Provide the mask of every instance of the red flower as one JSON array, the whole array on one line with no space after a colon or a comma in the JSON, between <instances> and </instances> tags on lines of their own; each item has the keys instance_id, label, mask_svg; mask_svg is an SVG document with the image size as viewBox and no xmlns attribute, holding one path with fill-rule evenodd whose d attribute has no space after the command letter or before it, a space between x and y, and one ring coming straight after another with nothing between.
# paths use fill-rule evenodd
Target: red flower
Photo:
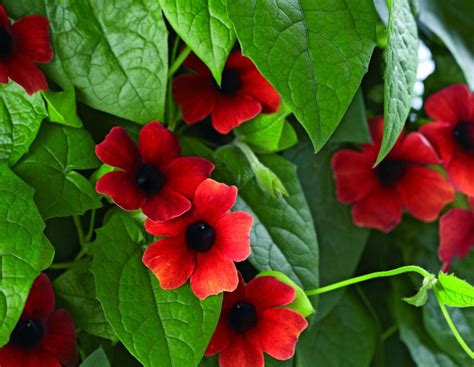
<instances>
[{"instance_id":1,"label":"red flower","mask_svg":"<svg viewBox=\"0 0 474 367\"><path fill-rule=\"evenodd\" d=\"M158 122L150 122L140 131L138 148L122 127L114 127L106 137L104 141L96 147L96 153L101 161L122 170L108 173L97 182L96 189L100 193L109 195L117 205L126 210L133 210L141 208L146 215L153 220L162 221L177 217L190 209L191 205L190 199L194 194L197 186L210 175L214 167L212 163L205 159L198 157L180 157L180 146L175 136Z\"/></svg>"},{"instance_id":2,"label":"red flower","mask_svg":"<svg viewBox=\"0 0 474 367\"><path fill-rule=\"evenodd\" d=\"M435 220L444 206L454 200L454 190L446 179L439 173L426 166L439 162L435 151L426 139L419 133L402 134L390 153L377 167L373 168L381 143L383 132L383 120L380 116L370 120L371 133L374 143L362 145L362 151L344 150L338 152L333 156L332 165L336 186L337 199L346 204L354 204L352 211L353 222L357 225L378 229L385 232L389 232L401 221L403 207L415 217L423 221L431 221Z\"/></svg>"},{"instance_id":3,"label":"red flower","mask_svg":"<svg viewBox=\"0 0 474 367\"><path fill-rule=\"evenodd\" d=\"M237 286L238 281L237 272L234 261L244 261L250 254L250 242L249 235L252 223L252 217L247 213L240 211L227 213L235 203L237 196L237 188L207 179L197 188L193 201L192 209L185 214L173 220L162 222L153 222L147 219L145 226L148 232L158 236L170 236L152 244L145 252L143 258L144 264L153 271L159 280L162 288L169 290L178 288L190 278L191 287L195 295L202 299L221 292L234 290Z\"/></svg>"},{"instance_id":4,"label":"red flower","mask_svg":"<svg viewBox=\"0 0 474 367\"><path fill-rule=\"evenodd\" d=\"M49 38L49 22L46 18L39 16L27 16L11 25L8 17L2 5L0 5L0 83L6 84L9 78L22 86L26 91L30 95L40 90L48 90L47 80L41 70L33 63L47 63L51 61L53 54Z\"/></svg>"},{"instance_id":5,"label":"red flower","mask_svg":"<svg viewBox=\"0 0 474 367\"><path fill-rule=\"evenodd\" d=\"M420 130L427 138L436 149L448 174L451 181L458 190L470 196L474 196L474 96L465 85L457 84L446 88L428 98L425 105L426 113L436 121L429 123L421 127Z\"/></svg>"},{"instance_id":6,"label":"red flower","mask_svg":"<svg viewBox=\"0 0 474 367\"><path fill-rule=\"evenodd\" d=\"M448 272L451 263L455 257L461 259L467 255L474 246L474 196L470 200L471 210L467 210L456 208L450 210L441 217L439 225L440 239L439 252L439 257L443 263L443 271Z\"/></svg>"},{"instance_id":7,"label":"red flower","mask_svg":"<svg viewBox=\"0 0 474 367\"><path fill-rule=\"evenodd\" d=\"M182 110L184 121L188 124L195 123L210 115L215 129L222 134L227 134L234 128L262 113L272 113L278 111L280 104L280 95L259 72L251 61L239 52L235 52L229 58L223 71L221 86L217 85L207 67L192 53L185 62L185 66L195 71L195 75L183 75L176 78L173 84L173 90L174 98Z\"/></svg>"},{"instance_id":8,"label":"red flower","mask_svg":"<svg viewBox=\"0 0 474 367\"><path fill-rule=\"evenodd\" d=\"M206 351L206 355L210 356L219 353L219 367L257 367L264 366L264 352L279 360L286 360L291 358L294 354L298 337L307 326L305 318L295 311L281 307L289 304L295 299L295 290L290 286L285 284L270 276L256 277L245 286L242 278L239 273L240 282L237 289L231 293L224 293L223 305L217 327Z\"/></svg>"},{"instance_id":9,"label":"red flower","mask_svg":"<svg viewBox=\"0 0 474 367\"><path fill-rule=\"evenodd\" d=\"M74 323L68 313L63 310L55 310L55 299L53 289L49 280L45 274L40 274L33 284L24 309L19 321L11 334L9 343L0 350L0 366L11 367L47 367L72 366L77 363L76 342Z\"/></svg>"}]
</instances>

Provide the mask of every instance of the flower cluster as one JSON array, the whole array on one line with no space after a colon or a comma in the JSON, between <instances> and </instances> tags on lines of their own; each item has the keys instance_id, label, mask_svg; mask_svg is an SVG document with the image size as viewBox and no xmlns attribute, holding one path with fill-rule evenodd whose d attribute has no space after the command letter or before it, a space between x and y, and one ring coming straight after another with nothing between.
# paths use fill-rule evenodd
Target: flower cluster
<instances>
[{"instance_id":1,"label":"flower cluster","mask_svg":"<svg viewBox=\"0 0 474 367\"><path fill-rule=\"evenodd\" d=\"M0 83L7 83L9 78L23 87L26 91L30 95L40 90L48 90L48 84L44 75L34 63L47 63L52 60L53 54L49 38L49 22L46 18L39 16L27 16L11 25L9 18L2 5L0 5Z\"/></svg>"},{"instance_id":2,"label":"flower cluster","mask_svg":"<svg viewBox=\"0 0 474 367\"><path fill-rule=\"evenodd\" d=\"M303 316L296 312L282 307L291 303L295 297L295 289L272 277L262 277L251 281L245 291L242 279L234 263L246 260L250 254L250 232L253 220L251 215L242 211L229 212L236 202L238 191L236 187L217 182L209 177L214 167L212 163L200 157L180 157L180 146L175 136L158 122L151 122L140 130L138 147L122 127L114 127L102 143L96 146L97 156L105 163L115 167L114 171L107 173L98 180L96 187L98 192L109 195L112 200L123 209L130 210L141 209L148 218L145 223L146 231L160 238L147 248L143 256L143 263L154 273L163 289L172 290L182 286L189 280L192 291L201 299L224 292L224 304L218 327L208 349L207 354L221 353L220 366L263 366L263 351L279 359L288 359L293 356L297 338L307 325ZM272 341L277 336L277 342Z\"/></svg>"},{"instance_id":3,"label":"flower cluster","mask_svg":"<svg viewBox=\"0 0 474 367\"><path fill-rule=\"evenodd\" d=\"M22 314L12 333L8 344L0 349L0 366L11 367L44 367L75 366L77 362L76 341L74 323L68 313L62 310L55 310L55 298L52 286L46 274L40 274L34 282L31 289Z\"/></svg>"},{"instance_id":4,"label":"flower cluster","mask_svg":"<svg viewBox=\"0 0 474 367\"><path fill-rule=\"evenodd\" d=\"M465 85L458 84L446 88L428 98L425 105L426 113L433 121L421 126L420 132L414 132L407 135L402 134L389 154L377 167L373 167L381 143L383 128L383 119L377 116L369 121L373 143L361 145L361 151L347 150L338 151L333 157L332 164L338 200L346 204L353 204L352 215L355 224L387 232L393 229L401 220L403 208L419 220L430 221L437 219L444 206L454 200L456 190L468 196L474 196L474 96ZM443 263L443 269L447 271L454 257L463 258L474 245L474 221L471 210L453 209L442 216L440 222L440 240L439 255ZM445 179L439 169L430 166L440 164L444 167L449 180Z\"/></svg>"}]
</instances>

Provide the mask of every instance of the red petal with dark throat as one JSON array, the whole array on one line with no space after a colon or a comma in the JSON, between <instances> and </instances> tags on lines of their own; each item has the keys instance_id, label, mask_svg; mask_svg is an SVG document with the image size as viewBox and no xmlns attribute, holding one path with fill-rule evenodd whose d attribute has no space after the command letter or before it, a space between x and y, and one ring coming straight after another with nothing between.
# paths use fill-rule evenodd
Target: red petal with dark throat
<instances>
[{"instance_id":1,"label":"red petal with dark throat","mask_svg":"<svg viewBox=\"0 0 474 367\"><path fill-rule=\"evenodd\" d=\"M180 145L175 135L161 124L153 120L142 128L139 135L139 149L141 157L144 163L151 164L158 169L165 166L180 155Z\"/></svg>"},{"instance_id":2,"label":"red petal with dark throat","mask_svg":"<svg viewBox=\"0 0 474 367\"><path fill-rule=\"evenodd\" d=\"M457 84L448 87L430 96L425 102L425 110L429 116L438 121L454 124L461 120L469 119L469 106L471 94L467 86L462 84Z\"/></svg>"},{"instance_id":3,"label":"red petal with dark throat","mask_svg":"<svg viewBox=\"0 0 474 367\"><path fill-rule=\"evenodd\" d=\"M96 185L96 191L102 194L109 195L111 198L117 205L126 210L135 210L140 208L147 200L144 194L139 189L134 179L135 178L126 172L120 171L114 171L106 174L99 179Z\"/></svg>"},{"instance_id":4,"label":"red petal with dark throat","mask_svg":"<svg viewBox=\"0 0 474 367\"><path fill-rule=\"evenodd\" d=\"M27 320L33 320L45 322L50 316L54 310L55 306L55 298L53 288L49 279L45 274L41 273L35 280L30 290L21 318Z\"/></svg>"},{"instance_id":5,"label":"red petal with dark throat","mask_svg":"<svg viewBox=\"0 0 474 367\"><path fill-rule=\"evenodd\" d=\"M256 117L262 110L261 104L250 96L242 96L238 95L234 97L217 96L218 98L211 115L213 127L221 134L228 134L230 131L244 122Z\"/></svg>"},{"instance_id":6,"label":"red petal with dark throat","mask_svg":"<svg viewBox=\"0 0 474 367\"><path fill-rule=\"evenodd\" d=\"M104 141L96 146L96 155L102 162L114 167L120 168L128 172L132 173L134 172L139 161L139 153L136 145L125 130L121 127L116 126L112 128L108 135L105 137Z\"/></svg>"},{"instance_id":7,"label":"red petal with dark throat","mask_svg":"<svg viewBox=\"0 0 474 367\"><path fill-rule=\"evenodd\" d=\"M259 313L271 308L284 306L290 304L295 298L295 290L290 286L270 276L261 276L263 277L258 277L252 280L247 284L246 291L246 296L249 302L256 308Z\"/></svg>"},{"instance_id":8,"label":"red petal with dark throat","mask_svg":"<svg viewBox=\"0 0 474 367\"><path fill-rule=\"evenodd\" d=\"M51 61L53 57L53 52L49 36L49 20L41 16L28 16L19 20L12 26L12 30L15 40L16 47L18 48L17 52L27 55L33 62L43 63L47 63Z\"/></svg>"}]
</instances>

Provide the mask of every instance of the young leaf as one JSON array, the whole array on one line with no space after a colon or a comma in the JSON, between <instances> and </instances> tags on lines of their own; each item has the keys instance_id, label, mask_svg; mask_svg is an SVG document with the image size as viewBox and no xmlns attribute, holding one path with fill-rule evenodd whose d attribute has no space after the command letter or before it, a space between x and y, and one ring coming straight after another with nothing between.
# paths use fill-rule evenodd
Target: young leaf
<instances>
[{"instance_id":1,"label":"young leaf","mask_svg":"<svg viewBox=\"0 0 474 367\"><path fill-rule=\"evenodd\" d=\"M472 41L474 26L472 22L472 14L474 14L474 3L470 0L456 0L448 2L441 0L420 0L420 18L421 22L443 40L443 41L461 67L471 89L474 89L474 44Z\"/></svg>"},{"instance_id":2,"label":"young leaf","mask_svg":"<svg viewBox=\"0 0 474 367\"><path fill-rule=\"evenodd\" d=\"M375 31L376 17L372 1L344 0L336 0L329 3L309 0L289 0L285 1L227 1L228 13L233 23L244 53L252 59L265 77L275 86L310 136L315 149L319 150L334 131L351 101L367 69L375 43Z\"/></svg>"},{"instance_id":3,"label":"young leaf","mask_svg":"<svg viewBox=\"0 0 474 367\"><path fill-rule=\"evenodd\" d=\"M285 274L299 285L305 288L313 288L318 286L318 267L319 263L318 244L312 218L304 195L298 180L295 167L283 157L275 155L261 156L262 163L275 173L284 185L290 195L276 198L262 192L254 177L243 186L239 185L237 175L232 178L232 170L225 177L227 183L239 186L239 196L234 209L247 211L254 216L254 223L251 234L252 246L252 254L249 260L259 271L277 269ZM245 164L245 157L240 154L240 166ZM234 162L238 165L238 161Z\"/></svg>"},{"instance_id":4,"label":"young leaf","mask_svg":"<svg viewBox=\"0 0 474 367\"><path fill-rule=\"evenodd\" d=\"M81 214L92 208L97 208L101 206L100 197L88 180L74 170L95 168L100 164L94 153L94 143L86 130L50 124L45 124L38 135L28 154L14 168L16 173L35 189L35 200L44 219Z\"/></svg>"},{"instance_id":5,"label":"young leaf","mask_svg":"<svg viewBox=\"0 0 474 367\"><path fill-rule=\"evenodd\" d=\"M265 154L272 153L287 149L296 144L297 140L296 133L290 123L286 122L286 117L292 112L283 104L279 111L273 114L261 114L255 118L237 127L234 131L236 135L239 139L247 144L257 153Z\"/></svg>"},{"instance_id":6,"label":"young leaf","mask_svg":"<svg viewBox=\"0 0 474 367\"><path fill-rule=\"evenodd\" d=\"M386 51L386 62L384 92L384 134L380 150L377 159L377 164L380 163L393 147L405 124L405 121L408 116L411 106L418 64L418 48L419 44L418 39L416 22L410 8L409 0L397 0L390 3L388 27L388 43Z\"/></svg>"},{"instance_id":7,"label":"young leaf","mask_svg":"<svg viewBox=\"0 0 474 367\"><path fill-rule=\"evenodd\" d=\"M227 10L225 0L192 0L188 1L174 0L160 0L161 7L167 19L178 34L194 52L210 69L216 81L220 84L222 72L230 52L235 42L235 35L230 21L227 14Z\"/></svg>"},{"instance_id":8,"label":"young leaf","mask_svg":"<svg viewBox=\"0 0 474 367\"><path fill-rule=\"evenodd\" d=\"M30 96L16 83L11 82L8 84L0 84L0 163L14 164L26 153L37 134L42 121L46 116L46 110L40 94Z\"/></svg>"},{"instance_id":9,"label":"young leaf","mask_svg":"<svg viewBox=\"0 0 474 367\"><path fill-rule=\"evenodd\" d=\"M82 122L77 115L76 106L76 96L74 88L70 88L60 92L44 91L43 95L47 103L49 118L50 121L73 127L82 127Z\"/></svg>"},{"instance_id":10,"label":"young leaf","mask_svg":"<svg viewBox=\"0 0 474 367\"><path fill-rule=\"evenodd\" d=\"M93 252L93 261L92 270L95 280L97 296L103 307L106 317L118 337L131 353L144 365L152 367L183 366L196 366L201 359L217 323L221 305L221 296L210 297L204 301L197 300L188 284L173 291L165 291L160 288L157 279L142 263L143 250L142 246L144 239L141 226L123 212L112 216L104 227L97 231L97 239L92 246Z\"/></svg>"},{"instance_id":11,"label":"young leaf","mask_svg":"<svg viewBox=\"0 0 474 367\"><path fill-rule=\"evenodd\" d=\"M99 348L87 357L80 365L80 367L110 367L110 364L104 351L101 346Z\"/></svg>"},{"instance_id":12,"label":"young leaf","mask_svg":"<svg viewBox=\"0 0 474 367\"><path fill-rule=\"evenodd\" d=\"M419 290L415 295L411 297L407 297L403 298L404 301L414 306L419 307L425 305L428 300L428 291L436 284L437 280L434 274L430 274L429 276L424 278L422 286Z\"/></svg>"},{"instance_id":13,"label":"young leaf","mask_svg":"<svg viewBox=\"0 0 474 367\"><path fill-rule=\"evenodd\" d=\"M351 291L346 291L343 298L326 317L310 326L308 330L304 332L298 345L296 358L298 366L353 367L369 366L376 347L376 331L374 321L358 297Z\"/></svg>"},{"instance_id":14,"label":"young leaf","mask_svg":"<svg viewBox=\"0 0 474 367\"><path fill-rule=\"evenodd\" d=\"M441 271L438 275L439 283L435 287L435 293L438 299L447 306L454 307L474 307L474 287L465 281L458 278L453 274L446 274Z\"/></svg>"},{"instance_id":15,"label":"young leaf","mask_svg":"<svg viewBox=\"0 0 474 367\"><path fill-rule=\"evenodd\" d=\"M77 327L90 334L94 335L107 339L116 340L116 337L112 329L106 320L101 306L96 297L94 279L90 270L90 264L81 264L80 266L74 267L65 272L54 281L54 288L59 306L71 312Z\"/></svg>"},{"instance_id":16,"label":"young leaf","mask_svg":"<svg viewBox=\"0 0 474 367\"><path fill-rule=\"evenodd\" d=\"M6 344L23 310L31 285L44 267L51 259L44 256L44 250L47 245L43 232L45 226L33 200L33 190L19 178L4 164L0 164L0 270L0 347Z\"/></svg>"},{"instance_id":17,"label":"young leaf","mask_svg":"<svg viewBox=\"0 0 474 367\"><path fill-rule=\"evenodd\" d=\"M168 67L168 50L167 31L158 1L154 0L122 0L118 2L105 0L99 0L84 2L47 1L43 0L4 0L3 4L11 15L17 18L32 14L38 14L48 17L51 24L51 37L55 54L53 62L45 66L46 74L64 89L75 87L81 101L96 109L143 124L155 119L163 119Z\"/></svg>"},{"instance_id":18,"label":"young leaf","mask_svg":"<svg viewBox=\"0 0 474 367\"><path fill-rule=\"evenodd\" d=\"M296 311L305 317L309 316L315 312L315 310L309 299L302 288L284 274L278 271L272 270L267 270L258 274L257 277L266 276L271 276L286 284L291 286L295 291L295 300L290 304L285 307Z\"/></svg>"}]
</instances>

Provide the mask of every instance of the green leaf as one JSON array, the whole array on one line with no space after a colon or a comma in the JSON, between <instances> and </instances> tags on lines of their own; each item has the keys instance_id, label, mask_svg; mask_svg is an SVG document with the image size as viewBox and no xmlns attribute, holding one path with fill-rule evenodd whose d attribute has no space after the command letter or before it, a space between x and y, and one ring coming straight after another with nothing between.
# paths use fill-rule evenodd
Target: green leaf
<instances>
[{"instance_id":1,"label":"green leaf","mask_svg":"<svg viewBox=\"0 0 474 367\"><path fill-rule=\"evenodd\" d=\"M375 31L376 17L372 1L346 0L336 0L329 2L306 0L289 0L285 1L227 1L228 11L244 53L252 59L262 73L279 92L310 136L316 150L320 149L337 127L358 88L362 78L366 72L375 43Z\"/></svg>"},{"instance_id":2,"label":"green leaf","mask_svg":"<svg viewBox=\"0 0 474 367\"><path fill-rule=\"evenodd\" d=\"M227 10L225 0L191 0L187 1L175 0L160 0L161 7L172 27L185 42L204 63L208 66L217 82L220 84L222 72L230 52L235 42L235 35L230 21L227 14Z\"/></svg>"},{"instance_id":3,"label":"green leaf","mask_svg":"<svg viewBox=\"0 0 474 367\"><path fill-rule=\"evenodd\" d=\"M0 347L6 344L23 310L31 285L46 264L43 251L46 244L43 233L44 223L33 201L33 189L23 182L4 164L0 164L0 274Z\"/></svg>"},{"instance_id":4,"label":"green leaf","mask_svg":"<svg viewBox=\"0 0 474 367\"><path fill-rule=\"evenodd\" d=\"M340 124L331 138L331 142L340 142L363 143L367 143L371 140L367 121L366 110L362 90L359 89L353 99Z\"/></svg>"},{"instance_id":5,"label":"green leaf","mask_svg":"<svg viewBox=\"0 0 474 367\"><path fill-rule=\"evenodd\" d=\"M240 187L244 186L254 177L254 173L248 161L240 149L233 145L225 145L216 150L213 155L212 160L216 165L216 170L214 173L220 180L225 181Z\"/></svg>"},{"instance_id":6,"label":"green leaf","mask_svg":"<svg viewBox=\"0 0 474 367\"><path fill-rule=\"evenodd\" d=\"M446 354L441 352L419 322L421 315L420 309L415 308L406 304L401 298L412 289L409 282L405 283L397 279L391 281L394 285L393 299L390 303L395 318L398 324L400 337L407 347L413 359L418 367L458 367Z\"/></svg>"},{"instance_id":7,"label":"green leaf","mask_svg":"<svg viewBox=\"0 0 474 367\"><path fill-rule=\"evenodd\" d=\"M257 153L265 154L278 152L289 148L297 143L297 138L296 133L291 124L286 121L286 117L292 112L283 104L279 111L273 114L260 114L255 118L237 127L234 132L240 140L246 143Z\"/></svg>"},{"instance_id":8,"label":"green leaf","mask_svg":"<svg viewBox=\"0 0 474 367\"><path fill-rule=\"evenodd\" d=\"M99 164L94 152L94 143L86 130L61 126L46 123L40 131L36 140L32 146L29 153L14 167L16 173L35 189L35 200L44 219L50 218L84 214L89 209L101 207L100 198L89 181L75 170L96 168Z\"/></svg>"},{"instance_id":9,"label":"green leaf","mask_svg":"<svg viewBox=\"0 0 474 367\"><path fill-rule=\"evenodd\" d=\"M81 101L96 109L143 124L155 119L163 119L165 102L168 62L168 34L158 1L154 0L122 0L118 2L109 0L79 1L13 0L7 0L2 2L12 16L19 18L27 14L38 14L48 17L51 23L51 37L55 54L54 61L44 67L48 76L64 89L75 88Z\"/></svg>"},{"instance_id":10,"label":"green leaf","mask_svg":"<svg viewBox=\"0 0 474 367\"><path fill-rule=\"evenodd\" d=\"M436 284L437 280L435 275L434 274L430 274L430 275L424 278L422 286L419 290L414 296L408 297L403 298L404 301L414 306L419 307L425 305L428 300L428 291Z\"/></svg>"},{"instance_id":11,"label":"green leaf","mask_svg":"<svg viewBox=\"0 0 474 367\"><path fill-rule=\"evenodd\" d=\"M80 367L110 367L110 364L104 351L101 346L99 348L87 357L80 365Z\"/></svg>"},{"instance_id":12,"label":"green leaf","mask_svg":"<svg viewBox=\"0 0 474 367\"><path fill-rule=\"evenodd\" d=\"M315 310L304 290L293 281L284 274L278 271L272 270L267 270L258 274L257 277L265 276L269 276L273 277L286 284L291 286L295 291L295 300L290 304L285 307L296 311L305 317L309 316L315 312Z\"/></svg>"},{"instance_id":13,"label":"green leaf","mask_svg":"<svg viewBox=\"0 0 474 367\"><path fill-rule=\"evenodd\" d=\"M275 173L285 185L289 195L281 198L276 198L262 192L254 177L243 186L239 185L239 197L234 209L248 211L254 218L254 225L251 233L252 249L252 254L248 260L260 271L277 269L304 288L314 288L318 286L318 267L319 263L318 244L312 218L304 195L296 174L295 166L281 156L273 155L261 156L262 163ZM237 180L227 182L235 185Z\"/></svg>"},{"instance_id":14,"label":"green leaf","mask_svg":"<svg viewBox=\"0 0 474 367\"><path fill-rule=\"evenodd\" d=\"M97 295L105 312L106 317L118 337L132 354L145 366L196 366L201 359L217 323L221 305L222 296L210 297L203 302L196 298L188 285L172 291L165 291L159 288L159 284L156 278L142 263L144 237L142 231L142 227L124 213L119 213L111 217L105 226L97 231L97 239L92 246L93 256L92 271L94 275Z\"/></svg>"},{"instance_id":15,"label":"green leaf","mask_svg":"<svg viewBox=\"0 0 474 367\"><path fill-rule=\"evenodd\" d=\"M443 0L420 0L420 21L439 37L440 37L451 52L459 65L462 69L471 89L474 89L474 44L472 41L472 37L474 30L474 25L472 21L472 14L474 14L474 3L470 0L454 0L447 2Z\"/></svg>"},{"instance_id":16,"label":"green leaf","mask_svg":"<svg viewBox=\"0 0 474 367\"><path fill-rule=\"evenodd\" d=\"M31 144L37 135L40 125L46 114L45 106L40 94L30 96L17 84L11 82L8 84L0 84L0 163L15 164L28 150Z\"/></svg>"},{"instance_id":17,"label":"green leaf","mask_svg":"<svg viewBox=\"0 0 474 367\"><path fill-rule=\"evenodd\" d=\"M439 281L435 287L435 293L438 299L447 306L454 307L474 307L474 287L465 281L458 278L453 274L448 275L442 272L437 275Z\"/></svg>"},{"instance_id":18,"label":"green leaf","mask_svg":"<svg viewBox=\"0 0 474 367\"><path fill-rule=\"evenodd\" d=\"M54 281L54 287L58 302L61 307L67 309L73 316L76 326L87 333L107 339L116 340L116 337L112 329L106 320L101 306L96 296L94 281L89 264L83 264L72 268L64 273Z\"/></svg>"},{"instance_id":19,"label":"green leaf","mask_svg":"<svg viewBox=\"0 0 474 367\"><path fill-rule=\"evenodd\" d=\"M357 296L350 291L347 291L341 300L323 320L314 324L304 332L297 347L296 366L303 367L323 366L328 367L358 367L369 366L376 347L376 331L374 322L369 313Z\"/></svg>"},{"instance_id":20,"label":"green leaf","mask_svg":"<svg viewBox=\"0 0 474 367\"><path fill-rule=\"evenodd\" d=\"M381 162L386 155L390 152L402 130L411 108L412 100L418 64L418 49L419 45L417 31L416 21L411 11L409 1L407 0L397 0L390 3L388 26L388 43L386 51L386 62L384 92L384 134L380 150L377 159L377 164Z\"/></svg>"},{"instance_id":21,"label":"green leaf","mask_svg":"<svg viewBox=\"0 0 474 367\"><path fill-rule=\"evenodd\" d=\"M55 249L45 234L42 239L41 258L41 269L45 269L49 267L53 261L55 254Z\"/></svg>"},{"instance_id":22,"label":"green leaf","mask_svg":"<svg viewBox=\"0 0 474 367\"><path fill-rule=\"evenodd\" d=\"M332 176L331 159L338 146L329 145L315 155L310 143L308 141L300 143L285 154L297 166L299 179L311 211L318 238L320 253L320 279L321 285L326 285L349 278L353 275L368 239L370 231L365 228L356 227L352 221L350 207L339 202L336 197L335 190L335 184ZM321 298L318 308L318 317L323 317L334 305L342 295L342 291L330 293Z\"/></svg>"},{"instance_id":23,"label":"green leaf","mask_svg":"<svg viewBox=\"0 0 474 367\"><path fill-rule=\"evenodd\" d=\"M61 92L57 92L47 91L42 93L47 102L49 118L50 121L73 127L82 127L82 122L77 115L76 104L76 95L73 87Z\"/></svg>"}]
</instances>

